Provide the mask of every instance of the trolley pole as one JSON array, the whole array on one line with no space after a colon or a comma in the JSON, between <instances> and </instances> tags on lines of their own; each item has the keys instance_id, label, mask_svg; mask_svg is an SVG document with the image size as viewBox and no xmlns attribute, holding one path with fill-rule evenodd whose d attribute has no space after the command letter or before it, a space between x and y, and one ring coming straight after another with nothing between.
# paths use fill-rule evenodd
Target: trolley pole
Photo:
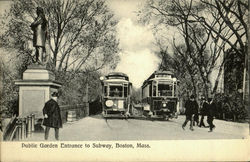
<instances>
[{"instance_id":1,"label":"trolley pole","mask_svg":"<svg viewBox=\"0 0 250 162\"><path fill-rule=\"evenodd\" d=\"M86 89L86 99L87 105L86 112L86 116L89 116L89 107L88 104L89 106L88 101L89 103L88 99L89 101L88 94L89 96L88 86L89 88L88 84L88 80L87 78Z\"/></svg>"},{"instance_id":2,"label":"trolley pole","mask_svg":"<svg viewBox=\"0 0 250 162\"><path fill-rule=\"evenodd\" d=\"M86 72L86 77L87 75L86 80L86 85L85 94L86 92L85 98L87 106L86 107L86 116L89 116L89 102L88 104L89 100L89 96L88 98L89 94L89 90L88 92L89 86L88 82L89 80L89 72Z\"/></svg>"}]
</instances>

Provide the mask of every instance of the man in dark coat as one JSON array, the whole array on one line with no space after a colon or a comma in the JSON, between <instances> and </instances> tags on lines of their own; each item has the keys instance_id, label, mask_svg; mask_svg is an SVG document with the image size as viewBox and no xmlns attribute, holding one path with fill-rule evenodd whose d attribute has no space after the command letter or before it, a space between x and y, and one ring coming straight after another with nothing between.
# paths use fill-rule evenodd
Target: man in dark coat
<instances>
[{"instance_id":1,"label":"man in dark coat","mask_svg":"<svg viewBox=\"0 0 250 162\"><path fill-rule=\"evenodd\" d=\"M215 114L215 112L216 108L214 103L213 102L212 98L209 98L208 101L207 108L208 112L207 121L209 125L209 132L212 132L215 127L215 124L214 126L213 121Z\"/></svg>"},{"instance_id":2,"label":"man in dark coat","mask_svg":"<svg viewBox=\"0 0 250 162\"><path fill-rule=\"evenodd\" d=\"M58 106L57 100L58 94L55 92L54 92L51 99L45 103L45 105L43 109L44 120L43 125L46 126L45 133L45 140L49 139L48 138L50 128L54 128L55 130L55 136L56 140L59 140L59 128L62 128L62 123L60 111L59 104Z\"/></svg>"},{"instance_id":3,"label":"man in dark coat","mask_svg":"<svg viewBox=\"0 0 250 162\"><path fill-rule=\"evenodd\" d=\"M185 103L185 111L186 119L182 126L183 130L188 122L189 120L190 122L190 130L194 131L192 130L194 130L193 127L193 116L198 108L198 104L195 100L195 99L194 95L191 95L189 100Z\"/></svg>"},{"instance_id":4,"label":"man in dark coat","mask_svg":"<svg viewBox=\"0 0 250 162\"><path fill-rule=\"evenodd\" d=\"M195 122L198 127L199 122L199 111L198 106L195 106L194 113L193 122L193 126L195 126Z\"/></svg>"},{"instance_id":5,"label":"man in dark coat","mask_svg":"<svg viewBox=\"0 0 250 162\"><path fill-rule=\"evenodd\" d=\"M204 117L207 116L208 112L207 111L207 106L208 104L206 100L204 99L206 98L202 98L201 101L201 106L200 104L201 108L200 113L201 114L201 118L200 122L199 127L206 127L205 123L204 122Z\"/></svg>"}]
</instances>

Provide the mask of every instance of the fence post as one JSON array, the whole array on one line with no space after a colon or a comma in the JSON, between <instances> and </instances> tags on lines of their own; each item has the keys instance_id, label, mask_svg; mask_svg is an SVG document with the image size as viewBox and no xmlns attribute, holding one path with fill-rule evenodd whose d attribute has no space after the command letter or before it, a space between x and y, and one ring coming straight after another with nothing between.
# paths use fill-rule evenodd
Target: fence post
<instances>
[{"instance_id":1,"label":"fence post","mask_svg":"<svg viewBox=\"0 0 250 162\"><path fill-rule=\"evenodd\" d=\"M236 116L237 115L233 114L233 119L234 123L236 120Z\"/></svg>"},{"instance_id":2,"label":"fence post","mask_svg":"<svg viewBox=\"0 0 250 162\"><path fill-rule=\"evenodd\" d=\"M16 140L19 140L19 134L18 130L19 132L18 125L18 119L16 122L16 128L14 133L16 134L14 136Z\"/></svg>"},{"instance_id":3,"label":"fence post","mask_svg":"<svg viewBox=\"0 0 250 162\"><path fill-rule=\"evenodd\" d=\"M22 118L22 139L25 139L26 137L26 118Z\"/></svg>"},{"instance_id":4,"label":"fence post","mask_svg":"<svg viewBox=\"0 0 250 162\"><path fill-rule=\"evenodd\" d=\"M34 132L35 130L35 126L34 128L35 124L35 114L31 114L31 119L32 127L31 131Z\"/></svg>"},{"instance_id":5,"label":"fence post","mask_svg":"<svg viewBox=\"0 0 250 162\"><path fill-rule=\"evenodd\" d=\"M223 113L223 117L222 117L224 121L225 119L225 113Z\"/></svg>"},{"instance_id":6,"label":"fence post","mask_svg":"<svg viewBox=\"0 0 250 162\"><path fill-rule=\"evenodd\" d=\"M29 116L27 118L27 136L30 137L31 137L32 125L32 118L33 117Z\"/></svg>"},{"instance_id":7,"label":"fence post","mask_svg":"<svg viewBox=\"0 0 250 162\"><path fill-rule=\"evenodd\" d=\"M21 123L20 118L18 118L18 120L16 122L16 133L15 131L16 138L17 140L21 140L22 136Z\"/></svg>"}]
</instances>

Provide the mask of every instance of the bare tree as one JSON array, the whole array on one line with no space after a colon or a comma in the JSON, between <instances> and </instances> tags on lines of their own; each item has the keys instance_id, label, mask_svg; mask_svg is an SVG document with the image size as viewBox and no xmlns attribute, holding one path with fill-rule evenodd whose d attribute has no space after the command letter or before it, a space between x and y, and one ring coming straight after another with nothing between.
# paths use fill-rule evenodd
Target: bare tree
<instances>
[{"instance_id":1,"label":"bare tree","mask_svg":"<svg viewBox=\"0 0 250 162\"><path fill-rule=\"evenodd\" d=\"M247 0L219 0L215 1L209 0L201 0L200 4L204 6L204 12L209 14L194 14L194 19L201 21L201 24L213 33L213 34L219 41L223 41L225 45L234 50L236 54L245 59L244 74L243 74L246 79L247 57L247 41L248 37L247 32L247 25L248 11L249 5ZM215 92L217 84L215 84L214 90ZM244 89L244 83L243 85L243 91ZM210 20L212 16L212 21ZM216 83L218 82L216 79ZM245 80L242 81L245 82Z\"/></svg>"},{"instance_id":2,"label":"bare tree","mask_svg":"<svg viewBox=\"0 0 250 162\"><path fill-rule=\"evenodd\" d=\"M143 16L143 20L147 22L149 21L155 24L155 28L157 31L159 25L164 26L167 30L168 26L172 26L176 28L181 36L177 38L174 38L173 44L174 50L185 58L186 64L191 58L192 62L192 66L198 67L197 68L200 78L203 82L206 96L208 95L209 84L210 84L209 76L216 68L218 71L213 89L211 93L215 93L217 89L219 80L223 70L224 61L223 57L228 57L224 55L226 48L233 48L234 50L238 50L238 53L245 54L246 45L244 37L246 36L246 27L245 23L247 2L243 1L217 1L201 0L203 1L189 0L155 1L149 0L146 5L146 9L142 10L147 13L141 13ZM177 48L179 44L185 45L184 51L181 51ZM234 47L228 47L228 45L232 45Z\"/></svg>"},{"instance_id":3,"label":"bare tree","mask_svg":"<svg viewBox=\"0 0 250 162\"><path fill-rule=\"evenodd\" d=\"M29 26L33 20L35 15L35 7L40 6L44 8L49 24L47 53L51 53L51 61L52 67L58 71L66 71L72 69L76 72L83 69L88 69L97 70L108 64L114 57L118 50L118 42L115 36L115 26L117 22L113 19L113 14L108 9L104 1L96 0L87 0L83 1L73 0L63 0L65 1L57 0L52 1L42 0L29 1L23 0L13 1L10 11L6 16L7 21L2 24L5 30L4 34L1 35L2 45L8 48L13 48L18 49L20 53L24 53L32 56L32 47L30 47L32 35L32 32Z\"/></svg>"},{"instance_id":4,"label":"bare tree","mask_svg":"<svg viewBox=\"0 0 250 162\"><path fill-rule=\"evenodd\" d=\"M168 46L166 46L160 41L161 40L156 38L156 46L160 48L160 50L157 54L161 61L159 65L159 69L162 70L172 70L174 71L176 76L180 82L182 84L178 85L181 87L180 90L179 94L182 96L187 96L191 94L195 94L196 92L196 85L198 81L198 77L197 76L198 70L194 65L191 58L190 58L186 55L186 51L185 44L180 44L176 45L175 40L174 38L172 45L174 49L174 50L173 54L169 53L168 50Z\"/></svg>"},{"instance_id":5,"label":"bare tree","mask_svg":"<svg viewBox=\"0 0 250 162\"><path fill-rule=\"evenodd\" d=\"M217 36L224 41L233 49L239 54L241 55L245 55L247 49L246 45L247 35L247 29L248 7L248 1L246 0L219 0L215 1L209 0L201 0L202 5L204 5L204 12L206 12L211 13L207 15L205 14L196 14L193 16L197 19L195 20L200 20L205 27L209 30L210 30ZM213 21L212 22L210 17L208 16L212 16ZM225 34L225 32L229 33L231 34ZM228 29L230 29L230 32L228 32Z\"/></svg>"}]
</instances>

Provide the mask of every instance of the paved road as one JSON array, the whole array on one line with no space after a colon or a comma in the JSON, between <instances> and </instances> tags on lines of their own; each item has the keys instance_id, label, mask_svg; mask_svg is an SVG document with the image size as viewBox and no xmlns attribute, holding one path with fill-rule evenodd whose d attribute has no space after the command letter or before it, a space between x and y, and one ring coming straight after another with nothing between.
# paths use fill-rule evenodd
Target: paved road
<instances>
[{"instance_id":1,"label":"paved road","mask_svg":"<svg viewBox=\"0 0 250 162\"><path fill-rule=\"evenodd\" d=\"M163 121L155 120L153 121L137 119L127 119L129 120L121 119L103 119L101 115L97 115L93 116L87 117L72 123L68 123L64 124L62 129L60 129L60 140L67 141L74 141L103 140L172 140L193 139L191 140L200 139L238 139L247 138L249 135L249 123L236 123L225 121L218 120L214 120L214 124L216 125L216 129L211 133L208 132L208 128L204 128L194 127L195 131L190 131L187 124L186 130L182 130L181 126L184 120L184 116L179 116L178 119L173 119L169 121ZM39 141L44 139L44 133L34 133L27 141ZM55 140L54 135L54 130L51 128L49 140Z\"/></svg>"}]
</instances>

